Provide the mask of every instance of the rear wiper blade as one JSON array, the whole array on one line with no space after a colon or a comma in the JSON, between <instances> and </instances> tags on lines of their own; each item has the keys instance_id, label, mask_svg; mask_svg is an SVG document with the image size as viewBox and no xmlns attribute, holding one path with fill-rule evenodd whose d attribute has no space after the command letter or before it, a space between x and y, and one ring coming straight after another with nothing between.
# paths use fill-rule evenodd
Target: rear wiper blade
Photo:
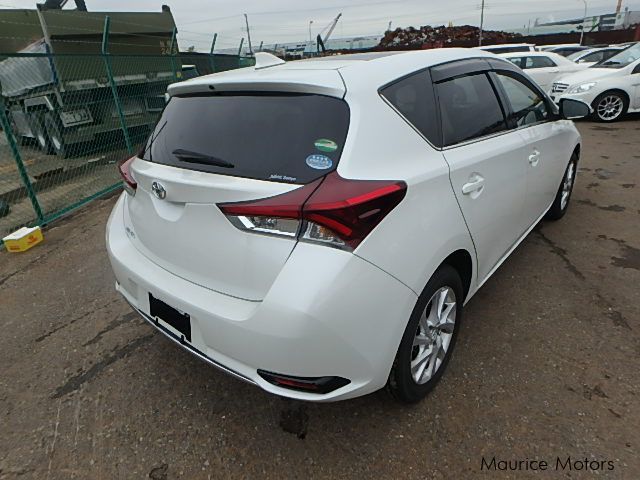
<instances>
[{"instance_id":1,"label":"rear wiper blade","mask_svg":"<svg viewBox=\"0 0 640 480\"><path fill-rule=\"evenodd\" d=\"M185 162L194 163L217 166L225 168L235 168L234 164L231 163L217 157L196 152L182 149L173 150L172 154L181 160Z\"/></svg>"}]
</instances>

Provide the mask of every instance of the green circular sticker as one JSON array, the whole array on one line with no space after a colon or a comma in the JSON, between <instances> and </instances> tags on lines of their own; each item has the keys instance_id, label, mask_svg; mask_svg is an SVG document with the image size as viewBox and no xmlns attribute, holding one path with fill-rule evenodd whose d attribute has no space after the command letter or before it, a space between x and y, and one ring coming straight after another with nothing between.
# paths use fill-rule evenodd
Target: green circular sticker
<instances>
[{"instance_id":1,"label":"green circular sticker","mask_svg":"<svg viewBox=\"0 0 640 480\"><path fill-rule=\"evenodd\" d=\"M319 139L314 142L315 147L320 151L329 153L334 152L338 149L338 145L333 140L327 139Z\"/></svg>"}]
</instances>

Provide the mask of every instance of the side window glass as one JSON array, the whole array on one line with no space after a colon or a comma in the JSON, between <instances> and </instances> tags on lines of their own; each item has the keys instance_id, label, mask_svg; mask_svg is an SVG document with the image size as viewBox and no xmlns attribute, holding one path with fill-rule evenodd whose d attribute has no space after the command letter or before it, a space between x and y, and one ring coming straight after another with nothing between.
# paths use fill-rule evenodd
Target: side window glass
<instances>
[{"instance_id":1,"label":"side window glass","mask_svg":"<svg viewBox=\"0 0 640 480\"><path fill-rule=\"evenodd\" d=\"M475 74L456 78L437 84L437 89L442 119L444 145L448 146L505 130L506 124L502 110L488 77L484 74Z\"/></svg>"},{"instance_id":2,"label":"side window glass","mask_svg":"<svg viewBox=\"0 0 640 480\"><path fill-rule=\"evenodd\" d=\"M593 53L588 55L584 57L582 61L585 62L598 62L602 60L603 58L603 52L595 52Z\"/></svg>"},{"instance_id":3,"label":"side window glass","mask_svg":"<svg viewBox=\"0 0 640 480\"><path fill-rule=\"evenodd\" d=\"M527 68L535 69L536 68L541 68L552 67L556 66L555 62L547 57L543 57L539 56L537 57L527 57Z\"/></svg>"},{"instance_id":4,"label":"side window glass","mask_svg":"<svg viewBox=\"0 0 640 480\"><path fill-rule=\"evenodd\" d=\"M437 120L435 100L431 78L428 72L424 71L410 76L399 81L383 89L381 93L406 119L432 143L437 146L440 146L440 138Z\"/></svg>"},{"instance_id":5,"label":"side window glass","mask_svg":"<svg viewBox=\"0 0 640 480\"><path fill-rule=\"evenodd\" d=\"M526 68L523 61L525 59L522 57L514 57L512 58L508 58L509 61L515 65L522 69Z\"/></svg>"},{"instance_id":6,"label":"side window glass","mask_svg":"<svg viewBox=\"0 0 640 480\"><path fill-rule=\"evenodd\" d=\"M539 61L541 61L541 67L556 67L557 65L555 61L550 58L546 57L538 57Z\"/></svg>"},{"instance_id":7,"label":"side window glass","mask_svg":"<svg viewBox=\"0 0 640 480\"><path fill-rule=\"evenodd\" d=\"M547 120L549 117L549 111L545 102L538 92L535 91L525 84L513 77L498 73L497 77L505 91L511 105L513 112L510 119L519 127L533 124Z\"/></svg>"}]
</instances>

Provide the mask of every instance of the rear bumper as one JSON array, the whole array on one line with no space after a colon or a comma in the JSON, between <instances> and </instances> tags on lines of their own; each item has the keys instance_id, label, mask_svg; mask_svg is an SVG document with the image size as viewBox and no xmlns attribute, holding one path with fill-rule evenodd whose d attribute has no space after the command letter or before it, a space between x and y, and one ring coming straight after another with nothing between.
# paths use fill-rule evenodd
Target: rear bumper
<instances>
[{"instance_id":1,"label":"rear bumper","mask_svg":"<svg viewBox=\"0 0 640 480\"><path fill-rule=\"evenodd\" d=\"M142 255L129 240L123 222L124 197L123 193L109 220L107 230L107 245L109 256L117 281L117 289L143 317L170 338L207 362L237 377L278 395L309 401L331 401L355 397L375 391L385 385L396 351L417 297L413 291L377 267L354 255L326 247L301 243L297 245L284 267L262 301L249 301L222 294L194 284L163 269ZM326 394L316 394L281 388L266 381L257 373L258 369L299 377L339 376L348 379L351 383ZM178 333L171 326L149 316L149 294L191 316L191 342L181 341Z\"/></svg>"}]
</instances>

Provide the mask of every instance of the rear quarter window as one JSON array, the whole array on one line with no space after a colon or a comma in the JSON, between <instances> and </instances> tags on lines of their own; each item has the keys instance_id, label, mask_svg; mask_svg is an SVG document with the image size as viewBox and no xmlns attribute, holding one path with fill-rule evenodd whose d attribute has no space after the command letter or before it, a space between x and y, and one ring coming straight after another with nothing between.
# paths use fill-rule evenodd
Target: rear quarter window
<instances>
[{"instance_id":1,"label":"rear quarter window","mask_svg":"<svg viewBox=\"0 0 640 480\"><path fill-rule=\"evenodd\" d=\"M434 145L440 146L440 133L436 110L436 102L431 77L428 71L423 71L411 75L395 82L381 90L380 94L400 112L405 119Z\"/></svg>"},{"instance_id":2,"label":"rear quarter window","mask_svg":"<svg viewBox=\"0 0 640 480\"><path fill-rule=\"evenodd\" d=\"M213 94L178 96L173 97L166 106L140 157L151 162L206 172L264 180L303 184L311 182L335 169L338 165L348 130L350 118L348 104L342 99L312 94L268 94L247 93L243 94Z\"/></svg>"}]
</instances>

